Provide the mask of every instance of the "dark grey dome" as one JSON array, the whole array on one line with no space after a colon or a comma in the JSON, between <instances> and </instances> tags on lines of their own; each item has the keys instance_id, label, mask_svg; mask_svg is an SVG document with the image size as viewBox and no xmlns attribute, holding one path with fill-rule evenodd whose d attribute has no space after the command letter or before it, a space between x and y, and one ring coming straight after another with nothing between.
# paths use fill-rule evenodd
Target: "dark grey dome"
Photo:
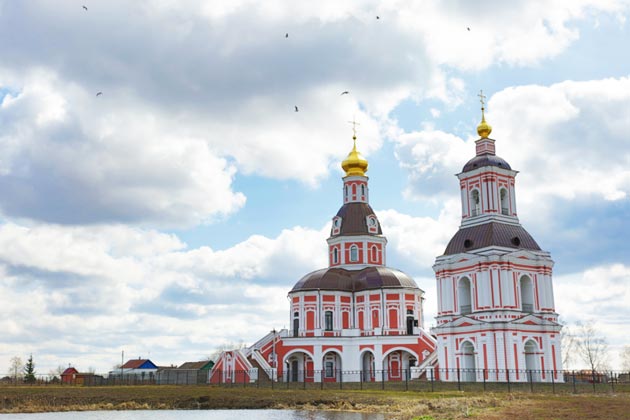
<instances>
[{"instance_id":1,"label":"dark grey dome","mask_svg":"<svg viewBox=\"0 0 630 420\"><path fill-rule=\"evenodd\" d=\"M369 267L359 270L349 270L342 268L328 268L317 270L306 275L296 283L290 293L299 291L312 290L335 290L351 292L355 292L372 289L389 288L411 288L418 289L417 285L413 279L401 271L392 268L379 266L380 267Z\"/></svg>"},{"instance_id":2,"label":"dark grey dome","mask_svg":"<svg viewBox=\"0 0 630 420\"><path fill-rule=\"evenodd\" d=\"M369 232L367 224L367 217L375 214L370 205L366 203L358 203L354 202L344 204L339 210L336 216L341 217L341 227L339 233L335 235L332 235L332 229L331 232L331 236L362 235L382 235L381 225L377 218L377 232L373 233Z\"/></svg>"},{"instance_id":3,"label":"dark grey dome","mask_svg":"<svg viewBox=\"0 0 630 420\"><path fill-rule=\"evenodd\" d=\"M535 250L537 251L541 249L531 235L521 226L495 222L491 222L483 224L460 229L450 241L445 250L444 255L450 255L467 252L477 249L484 248L490 246L498 246L517 249Z\"/></svg>"},{"instance_id":4,"label":"dark grey dome","mask_svg":"<svg viewBox=\"0 0 630 420\"><path fill-rule=\"evenodd\" d=\"M467 162L463 168L462 172L466 172L470 171L486 166L492 166L499 167L505 169L511 170L510 165L503 159L495 155L489 154L485 154L478 156L476 156Z\"/></svg>"}]
</instances>

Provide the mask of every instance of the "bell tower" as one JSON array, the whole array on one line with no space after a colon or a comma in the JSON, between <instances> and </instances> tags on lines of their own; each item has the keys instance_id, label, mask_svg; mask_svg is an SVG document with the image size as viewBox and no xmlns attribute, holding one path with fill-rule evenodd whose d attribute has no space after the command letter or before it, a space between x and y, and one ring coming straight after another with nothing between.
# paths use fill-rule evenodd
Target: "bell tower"
<instances>
[{"instance_id":1,"label":"bell tower","mask_svg":"<svg viewBox=\"0 0 630 420\"><path fill-rule=\"evenodd\" d=\"M436 274L438 302L437 326L431 331L437 338L437 348L441 379L448 381L509 381L514 382L537 381L547 382L562 381L561 369L560 328L554 302L552 279L553 262L548 252L542 250L520 223L517 216L515 194L515 178L517 174L505 160L496 155L495 140L488 137L493 129L485 120L485 97L480 92L482 117L477 130L480 137L476 142L476 155L464 165L462 172L457 175L460 186L462 215L460 228L449 242L442 256L437 257L433 268Z\"/></svg>"},{"instance_id":2,"label":"bell tower","mask_svg":"<svg viewBox=\"0 0 630 420\"><path fill-rule=\"evenodd\" d=\"M339 267L351 270L357 270L372 266L386 266L386 249L387 239L383 236L380 224L376 215L369 204L369 193L367 172L368 162L356 149L356 124L353 120L353 148L341 165L345 173L343 180L343 204L332 220L331 234L328 239L329 255L329 267Z\"/></svg>"}]
</instances>

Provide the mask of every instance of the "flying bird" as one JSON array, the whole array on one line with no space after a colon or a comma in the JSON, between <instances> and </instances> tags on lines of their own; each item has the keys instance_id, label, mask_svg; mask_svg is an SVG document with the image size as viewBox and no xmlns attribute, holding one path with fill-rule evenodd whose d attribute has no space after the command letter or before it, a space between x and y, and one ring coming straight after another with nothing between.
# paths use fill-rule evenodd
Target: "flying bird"
<instances>
[{"instance_id":1,"label":"flying bird","mask_svg":"<svg viewBox=\"0 0 630 420\"><path fill-rule=\"evenodd\" d=\"M86 12L88 9L84 4L82 7Z\"/></svg>"},{"instance_id":2,"label":"flying bird","mask_svg":"<svg viewBox=\"0 0 630 420\"><path fill-rule=\"evenodd\" d=\"M298 112L299 111L298 106L295 106L295 112Z\"/></svg>"},{"instance_id":3,"label":"flying bird","mask_svg":"<svg viewBox=\"0 0 630 420\"><path fill-rule=\"evenodd\" d=\"M349 91L343 91L340 95L350 94L349 93Z\"/></svg>"},{"instance_id":4,"label":"flying bird","mask_svg":"<svg viewBox=\"0 0 630 420\"><path fill-rule=\"evenodd\" d=\"M96 95L97 97L102 95L102 91L101 93L100 91L96 93Z\"/></svg>"},{"instance_id":5,"label":"flying bird","mask_svg":"<svg viewBox=\"0 0 630 420\"><path fill-rule=\"evenodd\" d=\"M378 20L381 18L378 16L376 16L376 19Z\"/></svg>"},{"instance_id":6,"label":"flying bird","mask_svg":"<svg viewBox=\"0 0 630 420\"><path fill-rule=\"evenodd\" d=\"M287 32L285 35L285 38L288 38L289 36L289 35Z\"/></svg>"},{"instance_id":7,"label":"flying bird","mask_svg":"<svg viewBox=\"0 0 630 420\"><path fill-rule=\"evenodd\" d=\"M470 27L467 27L467 30L470 31Z\"/></svg>"}]
</instances>

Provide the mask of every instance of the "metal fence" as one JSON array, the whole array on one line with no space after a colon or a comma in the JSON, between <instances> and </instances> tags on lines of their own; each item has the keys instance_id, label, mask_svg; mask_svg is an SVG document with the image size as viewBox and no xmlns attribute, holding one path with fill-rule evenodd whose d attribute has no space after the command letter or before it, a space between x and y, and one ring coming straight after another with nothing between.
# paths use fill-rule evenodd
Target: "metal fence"
<instances>
[{"instance_id":1,"label":"metal fence","mask_svg":"<svg viewBox=\"0 0 630 420\"><path fill-rule=\"evenodd\" d=\"M214 386L241 388L299 389L382 390L416 391L421 392L455 391L470 392L524 392L547 393L589 393L630 392L630 372L620 371L608 371L594 372L589 370L571 371L537 370L449 369L428 369L418 378L418 372L411 369L359 371L323 370L289 370L282 375L274 376L275 381L271 380L273 372L259 370L256 378L252 380L251 371L245 370L235 370L227 372L215 372L209 384L207 375L202 377L185 372L178 376L175 372L170 372L167 380L160 380L160 372L150 377L143 377L139 375L111 376L93 374L75 378L71 381L62 381L59 377L50 375L36 375L35 382L26 382L20 378L14 378L8 375L0 380L0 385L25 386L43 386L50 385L73 386L193 385L206 384Z\"/></svg>"}]
</instances>

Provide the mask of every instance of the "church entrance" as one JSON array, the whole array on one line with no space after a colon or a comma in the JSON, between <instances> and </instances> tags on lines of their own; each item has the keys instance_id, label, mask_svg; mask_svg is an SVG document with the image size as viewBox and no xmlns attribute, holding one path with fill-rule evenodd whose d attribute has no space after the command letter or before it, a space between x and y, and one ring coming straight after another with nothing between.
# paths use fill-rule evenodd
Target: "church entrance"
<instances>
[{"instance_id":1,"label":"church entrance","mask_svg":"<svg viewBox=\"0 0 630 420\"><path fill-rule=\"evenodd\" d=\"M361 380L364 382L373 382L375 379L375 365L374 356L371 352L367 351L363 353L361 367L362 365L362 376Z\"/></svg>"},{"instance_id":2,"label":"church entrance","mask_svg":"<svg viewBox=\"0 0 630 420\"><path fill-rule=\"evenodd\" d=\"M337 353L333 352L327 352L323 357L323 382L338 382L341 380L342 370L342 366L341 357Z\"/></svg>"},{"instance_id":3,"label":"church entrance","mask_svg":"<svg viewBox=\"0 0 630 420\"><path fill-rule=\"evenodd\" d=\"M533 382L540 382L541 378L540 371L538 364L537 357L537 346L535 342L531 340L526 342L524 350L525 356L525 364L528 376L527 379Z\"/></svg>"},{"instance_id":4,"label":"church entrance","mask_svg":"<svg viewBox=\"0 0 630 420\"><path fill-rule=\"evenodd\" d=\"M461 377L463 382L476 382L476 364L473 344L467 341L462 344L462 372Z\"/></svg>"}]
</instances>

